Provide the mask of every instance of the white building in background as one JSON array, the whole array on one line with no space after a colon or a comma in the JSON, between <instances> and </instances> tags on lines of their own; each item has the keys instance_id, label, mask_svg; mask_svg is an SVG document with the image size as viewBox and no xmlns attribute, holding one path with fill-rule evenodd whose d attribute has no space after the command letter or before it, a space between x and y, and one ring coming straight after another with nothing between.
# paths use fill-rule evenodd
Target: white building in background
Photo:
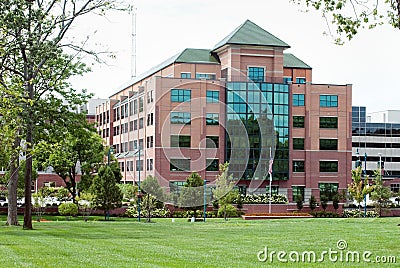
<instances>
[{"instance_id":1,"label":"white building in background","mask_svg":"<svg viewBox=\"0 0 400 268\"><path fill-rule=\"evenodd\" d=\"M373 175L375 170L379 169L379 163L381 162L382 173L385 185L390 186L393 192L400 192L400 110L392 110L370 113L366 114L366 107L352 106L352 161L354 169L357 160L360 160L362 168L367 175Z\"/></svg>"}]
</instances>

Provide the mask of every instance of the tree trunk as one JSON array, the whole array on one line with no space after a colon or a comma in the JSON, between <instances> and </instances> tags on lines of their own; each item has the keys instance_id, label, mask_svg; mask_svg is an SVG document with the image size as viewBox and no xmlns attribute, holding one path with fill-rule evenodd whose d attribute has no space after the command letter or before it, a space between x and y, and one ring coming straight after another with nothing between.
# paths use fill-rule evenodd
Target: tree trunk
<instances>
[{"instance_id":1,"label":"tree trunk","mask_svg":"<svg viewBox=\"0 0 400 268\"><path fill-rule=\"evenodd\" d=\"M27 126L26 138L27 150L26 159L25 182L25 201L24 220L23 229L29 229L27 230L33 229L32 226L32 205L31 198L32 194L31 194L32 172L33 161L32 156L32 147L33 137L32 132L33 128L33 124L30 119L28 119Z\"/></svg>"},{"instance_id":2,"label":"tree trunk","mask_svg":"<svg viewBox=\"0 0 400 268\"><path fill-rule=\"evenodd\" d=\"M18 182L19 160L19 154L17 153L16 152L11 161L10 174L10 176L8 184L8 213L6 225L19 225L18 219L17 208L17 188ZM13 149L16 150L20 144L20 139L18 136L19 133L17 133L17 136L14 142Z\"/></svg>"}]
</instances>

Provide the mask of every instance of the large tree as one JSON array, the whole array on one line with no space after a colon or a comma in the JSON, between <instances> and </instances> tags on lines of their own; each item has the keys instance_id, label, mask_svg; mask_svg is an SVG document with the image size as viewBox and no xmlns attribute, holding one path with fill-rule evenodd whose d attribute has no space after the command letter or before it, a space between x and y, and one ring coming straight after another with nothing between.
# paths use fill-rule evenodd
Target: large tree
<instances>
[{"instance_id":1,"label":"large tree","mask_svg":"<svg viewBox=\"0 0 400 268\"><path fill-rule=\"evenodd\" d=\"M0 4L0 79L3 85L12 78L14 87L19 86L20 98L14 100L23 108L20 114L21 122L21 129L23 133L26 146L25 199L31 200L30 184L32 173L33 150L35 145L34 134L39 121L48 121L48 118L42 117L42 108L48 108L44 99L51 103L56 103L56 99L63 99L71 105L81 104L83 100L80 95L65 81L73 75L80 74L88 69L81 62L83 52L96 56L97 54L84 47L85 40L79 40L75 43L73 38L65 38L72 27L77 24L78 18L94 12L103 16L106 10L118 8L119 1L115 0L2 0ZM23 229L32 229L31 202L26 202Z\"/></svg>"},{"instance_id":2,"label":"large tree","mask_svg":"<svg viewBox=\"0 0 400 268\"><path fill-rule=\"evenodd\" d=\"M83 116L80 123L69 126L68 132L58 139L57 143L49 145L47 142L43 144L39 144L41 153L42 162L44 166L53 168L54 172L62 178L67 188L75 203L75 199L77 191L77 185L78 175L82 173L89 174L100 164L104 162L105 152L102 139L97 133L94 127L87 122ZM50 147L50 151L46 154L46 147Z\"/></svg>"},{"instance_id":3,"label":"large tree","mask_svg":"<svg viewBox=\"0 0 400 268\"><path fill-rule=\"evenodd\" d=\"M397 29L400 29L400 0L365 0L361 1L353 0L289 0L300 5L305 5L307 10L310 8L321 12L326 21L328 27L328 31L331 36L335 35L330 28L334 28L337 35L335 41L339 44L343 43L342 39L343 35L350 41L358 32L360 28L366 28L370 29L382 24L387 24Z\"/></svg>"},{"instance_id":4,"label":"large tree","mask_svg":"<svg viewBox=\"0 0 400 268\"><path fill-rule=\"evenodd\" d=\"M157 205L162 204L161 200L165 199L164 198L164 192L160 185L159 184L158 179L150 175L146 177L146 179L142 182L141 189L144 191L145 195L142 200L142 203L144 211L146 211L147 215L147 222L151 222L151 217L155 208L157 208Z\"/></svg>"},{"instance_id":5,"label":"large tree","mask_svg":"<svg viewBox=\"0 0 400 268\"><path fill-rule=\"evenodd\" d=\"M386 204L390 203L390 199L392 195L390 187L384 186L382 178L382 171L383 170L379 169L375 171L375 172L373 180L374 184L374 189L372 193L371 194L371 200L374 201L375 207L380 216L381 216L382 206L383 208Z\"/></svg>"}]
</instances>

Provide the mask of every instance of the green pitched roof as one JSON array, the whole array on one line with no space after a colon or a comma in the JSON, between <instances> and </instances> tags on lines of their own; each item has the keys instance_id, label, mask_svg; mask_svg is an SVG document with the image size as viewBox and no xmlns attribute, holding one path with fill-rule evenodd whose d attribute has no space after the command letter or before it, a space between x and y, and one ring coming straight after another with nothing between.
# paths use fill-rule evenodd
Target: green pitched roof
<instances>
[{"instance_id":1,"label":"green pitched roof","mask_svg":"<svg viewBox=\"0 0 400 268\"><path fill-rule=\"evenodd\" d=\"M281 40L265 30L249 20L247 20L226 37L222 40L215 46L213 50L215 50L227 44L250 45L263 46L267 46L284 47L289 48L290 46L286 43Z\"/></svg>"},{"instance_id":2,"label":"green pitched roof","mask_svg":"<svg viewBox=\"0 0 400 268\"><path fill-rule=\"evenodd\" d=\"M292 54L288 53L284 53L284 67L293 68L301 68L312 69L309 65L304 62Z\"/></svg>"},{"instance_id":3,"label":"green pitched roof","mask_svg":"<svg viewBox=\"0 0 400 268\"><path fill-rule=\"evenodd\" d=\"M207 49L197 49L187 48L181 53L179 55L176 59L175 62L180 63L214 63L218 64L219 63L217 59L212 55L211 56L211 51Z\"/></svg>"},{"instance_id":4,"label":"green pitched roof","mask_svg":"<svg viewBox=\"0 0 400 268\"><path fill-rule=\"evenodd\" d=\"M161 70L170 65L174 63L200 63L219 64L219 61L211 54L211 50L205 49L197 49L187 48L181 52L171 57L157 65L153 67L147 71L132 79L126 83L119 87L118 93L119 92L132 85Z\"/></svg>"}]
</instances>

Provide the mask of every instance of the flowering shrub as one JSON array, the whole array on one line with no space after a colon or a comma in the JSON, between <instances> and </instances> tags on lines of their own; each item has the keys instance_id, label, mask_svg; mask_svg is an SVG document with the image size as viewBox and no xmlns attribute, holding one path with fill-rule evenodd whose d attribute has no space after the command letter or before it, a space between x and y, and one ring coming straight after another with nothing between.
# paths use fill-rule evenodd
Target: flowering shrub
<instances>
[{"instance_id":1,"label":"flowering shrub","mask_svg":"<svg viewBox=\"0 0 400 268\"><path fill-rule=\"evenodd\" d=\"M348 218L353 218L364 217L364 212L360 212L359 210L344 210L343 213L343 217ZM377 217L380 215L377 212L373 211L367 211L366 213L366 217Z\"/></svg>"},{"instance_id":2,"label":"flowering shrub","mask_svg":"<svg viewBox=\"0 0 400 268\"><path fill-rule=\"evenodd\" d=\"M170 210L166 208L156 208L151 212L151 216L157 218L165 218L170 216ZM134 218L138 217L137 205L131 205L126 211L126 215L128 215L128 217L132 217ZM147 217L147 210L142 209L140 214L142 218Z\"/></svg>"},{"instance_id":3,"label":"flowering shrub","mask_svg":"<svg viewBox=\"0 0 400 268\"><path fill-rule=\"evenodd\" d=\"M308 213L302 213L294 212L292 213L257 213L245 214L245 216L312 216Z\"/></svg>"},{"instance_id":4,"label":"flowering shrub","mask_svg":"<svg viewBox=\"0 0 400 268\"><path fill-rule=\"evenodd\" d=\"M243 195L242 193L241 198L243 204L268 204L269 202L269 194L248 195ZM274 204L287 204L288 200L286 196L282 194L273 194L271 199L271 203ZM233 201L236 205L238 200L237 199Z\"/></svg>"}]
</instances>

